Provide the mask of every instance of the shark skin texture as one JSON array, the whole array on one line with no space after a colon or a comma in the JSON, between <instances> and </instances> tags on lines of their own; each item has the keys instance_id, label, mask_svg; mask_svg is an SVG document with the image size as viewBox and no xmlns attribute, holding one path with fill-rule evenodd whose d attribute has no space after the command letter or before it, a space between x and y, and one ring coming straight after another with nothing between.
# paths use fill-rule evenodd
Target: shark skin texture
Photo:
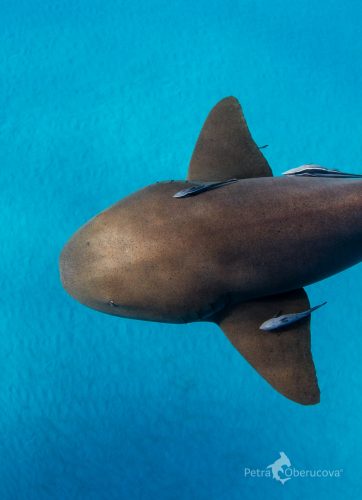
<instances>
[{"instance_id":1,"label":"shark skin texture","mask_svg":"<svg viewBox=\"0 0 362 500\"><path fill-rule=\"evenodd\" d=\"M60 273L63 286L79 302L98 311L122 317L162 322L179 323L207 321L217 324L235 347L266 381L287 398L304 405L317 404L321 399L311 350L310 317L274 332L263 332L259 328L262 323L277 314L293 314L310 309L310 304L304 287L341 271L360 262L362 257L362 181L354 178L297 176L273 177L271 168L253 140L238 102L233 96L219 102L208 115L193 152L186 180L158 182L132 194L98 215L78 230L65 246L60 257ZM178 198L174 195L191 187L194 195Z\"/></svg>"}]
</instances>

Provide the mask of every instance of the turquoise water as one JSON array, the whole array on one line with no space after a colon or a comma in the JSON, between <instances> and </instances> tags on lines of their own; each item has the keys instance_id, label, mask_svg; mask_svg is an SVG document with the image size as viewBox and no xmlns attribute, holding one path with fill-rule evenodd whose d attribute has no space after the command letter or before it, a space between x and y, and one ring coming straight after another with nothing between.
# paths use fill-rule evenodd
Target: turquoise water
<instances>
[{"instance_id":1,"label":"turquoise water","mask_svg":"<svg viewBox=\"0 0 362 500\"><path fill-rule=\"evenodd\" d=\"M357 171L361 165L362 70L361 3L294 1L98 1L3 0L0 5L0 107L1 271L0 410L0 499L210 499L355 499L359 496L361 477L361 385L362 321L360 305L362 268L358 266L308 289L312 304L327 300L329 305L313 318L313 349L322 395L321 405L304 408L285 399L271 389L238 354L214 325L204 324L182 326L131 321L103 315L77 304L61 289L56 262L63 244L81 224L125 195L159 179L184 178L194 143L208 110L223 96L234 95L240 99L257 144L270 144L264 151L276 175L303 162L317 162L329 167ZM344 469L340 478L293 478L284 485L270 478L244 478L244 467L263 469L278 458L283 450L297 469Z\"/></svg>"}]
</instances>

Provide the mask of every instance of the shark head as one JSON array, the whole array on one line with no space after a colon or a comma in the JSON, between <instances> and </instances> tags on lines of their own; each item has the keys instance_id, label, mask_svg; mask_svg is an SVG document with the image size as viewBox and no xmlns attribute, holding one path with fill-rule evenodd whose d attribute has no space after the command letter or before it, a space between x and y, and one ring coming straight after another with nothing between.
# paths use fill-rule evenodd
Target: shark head
<instances>
[{"instance_id":1,"label":"shark head","mask_svg":"<svg viewBox=\"0 0 362 500\"><path fill-rule=\"evenodd\" d=\"M64 288L70 295L84 305L105 313L128 318L153 321L181 323L192 317L194 307L198 309L197 302L193 296L195 285L186 278L182 263L186 259L185 244L169 220L169 205L173 209L172 220L176 225L180 212L178 201L171 196L177 190L177 186L159 183L152 185L122 200L96 216L78 230L70 239L62 250L59 263L61 280ZM184 233L193 229L186 220ZM201 292L198 296L202 304L203 296Z\"/></svg>"},{"instance_id":2,"label":"shark head","mask_svg":"<svg viewBox=\"0 0 362 500\"><path fill-rule=\"evenodd\" d=\"M134 296L132 284L132 270L136 265L132 256L133 245L130 239L130 233L127 225L122 231L115 231L115 226L122 227L122 211L116 208L112 208L93 218L73 235L64 247L60 256L59 266L61 279L63 286L70 295L83 304L96 310L114 315L126 317L139 317L140 313L136 306L137 300ZM114 216L117 211L117 217Z\"/></svg>"}]
</instances>

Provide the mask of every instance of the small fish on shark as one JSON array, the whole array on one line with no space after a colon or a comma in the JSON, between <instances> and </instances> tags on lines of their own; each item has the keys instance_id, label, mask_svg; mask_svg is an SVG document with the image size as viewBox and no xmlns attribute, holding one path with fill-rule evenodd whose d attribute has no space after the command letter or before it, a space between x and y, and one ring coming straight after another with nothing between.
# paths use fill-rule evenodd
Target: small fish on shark
<instances>
[{"instance_id":1,"label":"small fish on shark","mask_svg":"<svg viewBox=\"0 0 362 500\"><path fill-rule=\"evenodd\" d=\"M283 173L283 175L288 175L312 177L319 177L342 178L362 178L362 175L358 174L350 173L343 172L336 169L330 169L314 164L307 164L291 169Z\"/></svg>"},{"instance_id":2,"label":"small fish on shark","mask_svg":"<svg viewBox=\"0 0 362 500\"><path fill-rule=\"evenodd\" d=\"M219 182L211 182L195 185L177 192L177 193L172 196L175 198L183 198L191 196L207 191L211 190L228 185L234 183L239 180L235 178L234 178Z\"/></svg>"},{"instance_id":3,"label":"small fish on shark","mask_svg":"<svg viewBox=\"0 0 362 500\"><path fill-rule=\"evenodd\" d=\"M313 177L338 178L362 178L362 175L343 172L336 169L330 169L314 164L306 164L292 169L291 169L283 173L283 175L288 176ZM174 198L184 198L192 196L237 182L240 179L234 178L219 182L210 182L194 185L178 192L173 195ZM263 146L259 149L266 147L267 146Z\"/></svg>"},{"instance_id":4,"label":"small fish on shark","mask_svg":"<svg viewBox=\"0 0 362 500\"><path fill-rule=\"evenodd\" d=\"M320 304L309 309L298 313L294 313L282 315L279 315L266 321L262 323L259 329L265 331L273 331L288 326L292 324L300 321L310 316L312 312L318 309L326 304L328 302L323 302L325 303Z\"/></svg>"}]
</instances>

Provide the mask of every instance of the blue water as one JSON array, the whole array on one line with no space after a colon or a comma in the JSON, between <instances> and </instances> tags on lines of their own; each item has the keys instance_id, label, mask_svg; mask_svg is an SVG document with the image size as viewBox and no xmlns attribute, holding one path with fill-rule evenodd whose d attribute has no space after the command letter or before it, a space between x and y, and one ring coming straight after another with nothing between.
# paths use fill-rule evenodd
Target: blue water
<instances>
[{"instance_id":1,"label":"blue water","mask_svg":"<svg viewBox=\"0 0 362 500\"><path fill-rule=\"evenodd\" d=\"M312 304L328 300L328 305L313 317L313 349L322 395L320 406L300 407L276 393L246 363L214 325L202 324L181 326L133 321L103 315L79 305L61 289L56 261L63 244L81 224L122 197L157 180L184 177L195 140L208 110L221 98L230 94L239 97L257 144L270 144L264 152L276 174L305 162L317 162L330 167L358 171L361 166L362 108L361 30L362 10L360 2L319 1L143 0L124 2L117 0L2 0L0 7L0 188L1 192L0 487L0 499L181 499L355 499L359 495L362 472L361 389L362 319L360 310L362 267L355 267L308 289ZM244 478L244 467L263 469L277 458L283 450L297 469L343 469L342 478L293 478L284 485L270 478Z\"/></svg>"}]
</instances>

